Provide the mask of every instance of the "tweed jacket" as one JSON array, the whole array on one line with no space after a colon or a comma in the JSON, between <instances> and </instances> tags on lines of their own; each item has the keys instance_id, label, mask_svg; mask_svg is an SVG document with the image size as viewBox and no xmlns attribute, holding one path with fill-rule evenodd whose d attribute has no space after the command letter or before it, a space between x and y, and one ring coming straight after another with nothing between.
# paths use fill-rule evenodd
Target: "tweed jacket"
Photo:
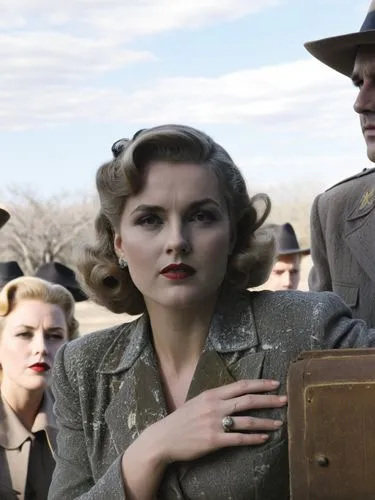
<instances>
[{"instance_id":1,"label":"tweed jacket","mask_svg":"<svg viewBox=\"0 0 375 500\"><path fill-rule=\"evenodd\" d=\"M125 499L121 469L122 452L135 440L146 427L167 415L160 379L150 338L147 316L145 315L135 322L88 335L63 346L57 354L54 366L55 411L59 425L57 462L49 494L49 500L80 500ZM351 319L351 312L336 295L331 293L245 291L222 294L213 316L208 336L188 392L188 400L208 389L243 379L271 378L281 381L279 393L285 393L288 364L301 350L356 346L375 346L375 331L368 330L364 321ZM284 500L289 499L287 434L286 425L274 432L265 444L255 447L236 447L215 452L194 461L172 464L166 471L157 496L161 500L205 499L212 500ZM251 411L252 415L286 419L286 408Z\"/></svg>"},{"instance_id":2,"label":"tweed jacket","mask_svg":"<svg viewBox=\"0 0 375 500\"><path fill-rule=\"evenodd\" d=\"M51 391L47 390L43 399L42 405L35 419L31 433L26 429L5 400L0 397L0 500L23 500L25 497L31 445L35 438L34 433L44 431L45 443L45 450L49 450L43 458L47 458L43 463L43 470L35 468L38 465L34 464L34 479L39 482L39 492L43 491L44 498L46 498L54 466L53 452L56 448L56 441L57 429L53 412L53 397Z\"/></svg>"},{"instance_id":3,"label":"tweed jacket","mask_svg":"<svg viewBox=\"0 0 375 500\"><path fill-rule=\"evenodd\" d=\"M354 317L364 319L370 327L375 327L375 176L375 168L364 171L357 175L343 181L317 197L314 202L311 213L311 252L313 264L309 277L309 288L313 291L333 291L338 294L351 309Z\"/></svg>"}]
</instances>

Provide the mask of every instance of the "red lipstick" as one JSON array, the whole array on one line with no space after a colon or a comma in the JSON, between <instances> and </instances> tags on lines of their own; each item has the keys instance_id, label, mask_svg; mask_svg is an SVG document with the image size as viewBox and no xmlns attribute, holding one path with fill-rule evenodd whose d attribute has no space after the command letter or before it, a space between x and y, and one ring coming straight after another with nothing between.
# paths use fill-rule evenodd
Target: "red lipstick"
<instances>
[{"instance_id":1,"label":"red lipstick","mask_svg":"<svg viewBox=\"0 0 375 500\"><path fill-rule=\"evenodd\" d=\"M182 280L187 278L191 276L195 273L195 269L185 264L179 263L181 264L171 264L163 269L161 272L162 275L171 280Z\"/></svg>"},{"instance_id":2,"label":"red lipstick","mask_svg":"<svg viewBox=\"0 0 375 500\"><path fill-rule=\"evenodd\" d=\"M42 373L47 371L50 370L50 366L46 363L36 363L32 365L29 368L38 373Z\"/></svg>"}]
</instances>

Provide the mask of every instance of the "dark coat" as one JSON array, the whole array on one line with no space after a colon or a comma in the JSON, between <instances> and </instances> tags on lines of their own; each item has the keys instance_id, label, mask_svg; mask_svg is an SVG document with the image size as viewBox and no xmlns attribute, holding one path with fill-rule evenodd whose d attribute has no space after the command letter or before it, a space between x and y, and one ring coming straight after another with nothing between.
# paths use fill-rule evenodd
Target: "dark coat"
<instances>
[{"instance_id":1,"label":"dark coat","mask_svg":"<svg viewBox=\"0 0 375 500\"><path fill-rule=\"evenodd\" d=\"M55 409L59 425L57 463L48 500L67 500L79 498L83 500L125 499L120 465L122 453L144 429L167 414L158 370L150 338L147 315L134 322L92 334L67 344L57 354L54 371ZM270 378L282 381L279 393L284 393L288 364L301 350L326 348L375 345L375 331L369 331L363 321L351 319L350 311L337 296L331 293L287 292L247 292L227 294L220 299L213 316L208 337L188 392L188 399L208 389L242 379ZM238 500L285 500L289 497L286 425L282 427L263 445L256 447L242 447L221 450L194 461L172 464L167 470L157 498L161 500L193 499ZM264 415L285 420L287 411L283 409L252 411L251 415Z\"/></svg>"},{"instance_id":2,"label":"dark coat","mask_svg":"<svg viewBox=\"0 0 375 500\"><path fill-rule=\"evenodd\" d=\"M313 261L313 267L309 276L309 288L313 291L333 291L338 294L351 309L354 317L364 319L370 327L375 327L375 186L375 169L369 169L338 184L316 198L311 211L311 253Z\"/></svg>"}]
</instances>

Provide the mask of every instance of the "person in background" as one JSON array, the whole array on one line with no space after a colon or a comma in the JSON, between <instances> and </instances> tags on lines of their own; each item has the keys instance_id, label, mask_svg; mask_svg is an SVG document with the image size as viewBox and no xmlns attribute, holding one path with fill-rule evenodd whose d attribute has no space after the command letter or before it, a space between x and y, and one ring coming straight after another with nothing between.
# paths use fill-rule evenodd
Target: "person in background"
<instances>
[{"instance_id":1,"label":"person in background","mask_svg":"<svg viewBox=\"0 0 375 500\"><path fill-rule=\"evenodd\" d=\"M339 295L352 310L353 316L365 320L369 326L375 327L375 168L370 168L342 181L316 197L311 212L311 252L313 264L309 277L309 289L315 291L333 291ZM354 104L354 110L359 116L360 125L367 147L367 155L370 161L375 162L375 0L370 5L367 15L359 32L327 38L306 43L305 47L313 56L335 70L350 78L359 91Z\"/></svg>"},{"instance_id":2,"label":"person in background","mask_svg":"<svg viewBox=\"0 0 375 500\"><path fill-rule=\"evenodd\" d=\"M55 465L54 454L56 447L56 422L52 411L53 397L50 388L52 368L57 350L66 342L76 337L78 326L74 316L74 300L70 293L60 285L55 285L34 277L20 277L7 283L0 293L0 466L0 498L5 500L26 499L46 500L53 470Z\"/></svg>"},{"instance_id":3,"label":"person in background","mask_svg":"<svg viewBox=\"0 0 375 500\"><path fill-rule=\"evenodd\" d=\"M4 287L8 282L16 278L24 276L22 269L16 261L6 261L4 262L0 262L0 289Z\"/></svg>"},{"instance_id":4,"label":"person in background","mask_svg":"<svg viewBox=\"0 0 375 500\"><path fill-rule=\"evenodd\" d=\"M299 285L300 275L301 259L305 256L310 254L310 248L300 248L294 228L289 222L281 225L272 224L264 226L264 230L268 230L272 232L275 238L276 246L276 258L269 277L263 288L274 291L283 290L297 290Z\"/></svg>"},{"instance_id":5,"label":"person in background","mask_svg":"<svg viewBox=\"0 0 375 500\"><path fill-rule=\"evenodd\" d=\"M35 276L50 282L63 286L73 295L75 302L79 302L86 301L88 298L81 288L81 287L77 280L75 272L67 266L58 262L50 262L42 265L36 270Z\"/></svg>"}]
</instances>

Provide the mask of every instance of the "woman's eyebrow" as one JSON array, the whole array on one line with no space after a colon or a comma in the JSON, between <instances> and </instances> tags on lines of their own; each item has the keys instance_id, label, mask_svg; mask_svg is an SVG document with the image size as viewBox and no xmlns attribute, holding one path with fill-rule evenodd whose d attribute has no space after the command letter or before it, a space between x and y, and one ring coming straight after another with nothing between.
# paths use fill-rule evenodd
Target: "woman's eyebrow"
<instances>
[{"instance_id":1,"label":"woman's eyebrow","mask_svg":"<svg viewBox=\"0 0 375 500\"><path fill-rule=\"evenodd\" d=\"M140 204L131 212L131 216L132 215L139 212L162 212L166 210L162 207L158 205L154 205ZM200 207L207 204L213 204L219 208L220 208L220 205L215 199L211 198L202 198L204 199L197 200L188 205L188 209L192 209Z\"/></svg>"}]
</instances>

